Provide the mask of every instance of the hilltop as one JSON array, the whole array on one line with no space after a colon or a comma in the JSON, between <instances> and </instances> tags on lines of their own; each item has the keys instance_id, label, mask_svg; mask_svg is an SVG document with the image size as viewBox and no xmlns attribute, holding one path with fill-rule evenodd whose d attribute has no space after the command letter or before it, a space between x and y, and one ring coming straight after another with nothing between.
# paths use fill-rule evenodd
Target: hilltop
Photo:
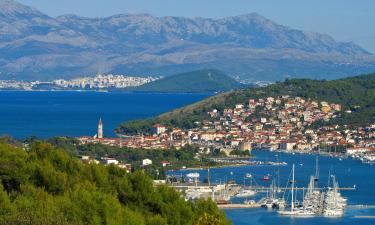
<instances>
[{"instance_id":1,"label":"hilltop","mask_svg":"<svg viewBox=\"0 0 375 225\"><path fill-rule=\"evenodd\" d=\"M178 74L163 78L143 85L132 89L133 91L142 92L203 92L229 91L244 86L222 72L217 70L208 69L206 70L201 70L183 73Z\"/></svg>"},{"instance_id":2,"label":"hilltop","mask_svg":"<svg viewBox=\"0 0 375 225\"><path fill-rule=\"evenodd\" d=\"M45 80L60 78L68 79L85 75L108 74L147 74L168 76L177 73L209 68L216 68L230 75L253 81L263 80L276 81L292 78L334 79L354 74L367 73L375 71L375 56L354 43L339 42L327 35L302 31L278 24L256 13L213 19L209 18L157 17L146 14L121 14L103 18L88 18L75 15L64 15L54 18L35 9L10 0L0 0L0 79L32 80L36 79Z\"/></svg>"},{"instance_id":3,"label":"hilltop","mask_svg":"<svg viewBox=\"0 0 375 225\"><path fill-rule=\"evenodd\" d=\"M192 128L195 126L194 122L209 119L207 113L215 109L221 111L225 108L232 108L237 104L241 103L246 105L250 98L257 98L274 97L284 95L314 99L320 101L327 101L337 103L342 105L344 111L351 109L352 113L344 113L341 117L329 122L334 123L350 125L354 126L367 124L375 121L375 74L367 74L353 77L330 81L323 80L293 79L263 87L242 89L224 93L211 97L199 102L161 115L157 117L144 120L129 121L121 125L116 131L120 132L132 134L140 132L148 132L151 126L156 123L161 123L169 126L173 126L183 128Z\"/></svg>"}]
</instances>

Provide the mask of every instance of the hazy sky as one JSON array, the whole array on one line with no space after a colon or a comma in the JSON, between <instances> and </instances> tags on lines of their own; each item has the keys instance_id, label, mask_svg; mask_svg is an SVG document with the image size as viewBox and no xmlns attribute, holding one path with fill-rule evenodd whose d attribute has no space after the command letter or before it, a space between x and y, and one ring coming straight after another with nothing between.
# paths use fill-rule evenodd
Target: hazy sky
<instances>
[{"instance_id":1,"label":"hazy sky","mask_svg":"<svg viewBox=\"0 0 375 225\"><path fill-rule=\"evenodd\" d=\"M51 16L56 16L64 14L77 14L82 16L95 17L109 16L114 14L125 13L147 13L158 16L167 16L202 17L218 18L249 13L256 12L278 23L307 31L313 31L328 34L341 41L353 41L371 52L375 53L375 0L59 0L19 0L21 3L32 6Z\"/></svg>"}]
</instances>

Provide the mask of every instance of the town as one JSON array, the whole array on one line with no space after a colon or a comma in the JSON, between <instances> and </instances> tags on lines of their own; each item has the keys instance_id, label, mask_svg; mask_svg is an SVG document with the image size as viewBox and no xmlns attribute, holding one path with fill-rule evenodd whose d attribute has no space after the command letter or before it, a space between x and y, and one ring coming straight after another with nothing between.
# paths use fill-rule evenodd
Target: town
<instances>
[{"instance_id":1,"label":"town","mask_svg":"<svg viewBox=\"0 0 375 225\"><path fill-rule=\"evenodd\" d=\"M72 90L94 89L125 88L130 87L134 87L138 86L160 79L160 77L146 76L136 76L114 75L113 74L103 75L99 74L98 76L92 77L86 76L88 77L77 78L70 80L58 79L51 81L28 81L6 80L0 80L0 89L15 90L51 90L55 89L62 90Z\"/></svg>"},{"instance_id":2,"label":"town","mask_svg":"<svg viewBox=\"0 0 375 225\"><path fill-rule=\"evenodd\" d=\"M139 134L134 136L127 136L120 134L120 138L104 138L100 121L98 134L94 137L88 136L78 138L82 144L91 143L101 143L107 145L122 147L150 149L165 149L174 148L178 149L186 145L198 146L204 155L216 150L223 152L228 155L235 150L246 151L254 149L264 149L294 152L317 152L335 154L344 153L359 158L365 162L373 162L375 153L375 124L364 127L351 128L347 126L331 125L318 126L318 128L314 128L313 124L320 121L327 122L339 117L344 113L352 113L349 109L343 112L341 104L316 101L299 97L280 96L261 99L249 99L248 104L236 104L234 108L226 108L221 112L215 109L207 113L207 120L195 122L197 128L185 130L175 127L167 127L161 124L154 124L152 128L152 135Z\"/></svg>"}]
</instances>

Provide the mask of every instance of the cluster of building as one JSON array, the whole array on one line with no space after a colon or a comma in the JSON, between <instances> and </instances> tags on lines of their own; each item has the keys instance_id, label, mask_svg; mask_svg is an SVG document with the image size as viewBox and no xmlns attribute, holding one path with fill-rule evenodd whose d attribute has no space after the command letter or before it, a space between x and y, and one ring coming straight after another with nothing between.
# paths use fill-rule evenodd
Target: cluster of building
<instances>
[{"instance_id":1,"label":"cluster of building","mask_svg":"<svg viewBox=\"0 0 375 225\"><path fill-rule=\"evenodd\" d=\"M78 78L70 80L66 80L62 79L52 81L53 85L58 87L67 88L97 89L110 88L122 88L139 86L159 79L159 78L148 76L150 77L138 77L134 76L114 75L110 74L108 75L98 75L95 77L88 77Z\"/></svg>"},{"instance_id":2,"label":"cluster of building","mask_svg":"<svg viewBox=\"0 0 375 225\"><path fill-rule=\"evenodd\" d=\"M372 150L375 145L375 124L364 127L360 127L353 129L346 126L332 125L314 128L313 124L320 121L329 121L339 116L343 113L351 113L351 111L343 111L340 104L329 103L324 101L320 102L299 97L281 96L262 99L249 99L247 104L237 104L232 108L226 108L221 111L215 109L209 112L205 120L195 122L197 128L186 130L174 127L170 128L160 124L155 124L152 129L152 135L145 136L141 134L133 136L124 136L120 138L103 138L101 134L97 137L82 137L78 139L83 143L99 143L116 146L133 148L158 149L180 148L187 144L199 146L203 153L208 153L215 149L228 154L234 150L268 149L273 150L300 151L339 151L355 148L364 148ZM374 151L365 151L369 154Z\"/></svg>"},{"instance_id":3,"label":"cluster of building","mask_svg":"<svg viewBox=\"0 0 375 225\"><path fill-rule=\"evenodd\" d=\"M375 147L353 147L351 148L347 148L347 155L353 158L358 159L365 163L374 164L375 162Z\"/></svg>"},{"instance_id":4,"label":"cluster of building","mask_svg":"<svg viewBox=\"0 0 375 225\"><path fill-rule=\"evenodd\" d=\"M11 90L32 90L35 85L39 84L39 82L38 81L32 82L21 81L11 80L0 80L0 89Z\"/></svg>"},{"instance_id":5,"label":"cluster of building","mask_svg":"<svg viewBox=\"0 0 375 225\"><path fill-rule=\"evenodd\" d=\"M61 89L65 90L74 89L98 89L119 88L134 87L138 86L160 79L160 77L150 77L152 76L144 77L133 76L115 75L110 74L108 75L98 75L94 77L86 77L78 78L70 80L59 79L51 81L29 81L6 80L0 80L0 89L17 90L25 90L56 89Z\"/></svg>"},{"instance_id":6,"label":"cluster of building","mask_svg":"<svg viewBox=\"0 0 375 225\"><path fill-rule=\"evenodd\" d=\"M115 158L111 157L102 157L99 159L95 159L97 158L85 155L83 155L81 156L81 160L83 163L92 164L97 164L110 165L114 165L118 167L126 170L129 172L131 172L133 167L132 164L128 163L125 163ZM142 160L141 165L143 167L149 166L153 164L153 161L150 159L146 158ZM167 161L162 161L160 162L161 166L165 167L171 164Z\"/></svg>"}]
</instances>

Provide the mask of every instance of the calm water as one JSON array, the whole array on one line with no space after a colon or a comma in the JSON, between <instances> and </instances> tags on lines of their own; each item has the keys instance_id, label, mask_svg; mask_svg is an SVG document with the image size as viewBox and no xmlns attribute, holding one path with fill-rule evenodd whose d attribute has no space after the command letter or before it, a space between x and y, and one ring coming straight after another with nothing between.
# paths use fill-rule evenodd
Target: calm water
<instances>
[{"instance_id":1,"label":"calm water","mask_svg":"<svg viewBox=\"0 0 375 225\"><path fill-rule=\"evenodd\" d=\"M200 100L210 95L208 94L165 94L133 93L116 93L94 92L32 92L0 91L0 134L8 134L16 138L24 138L33 135L42 138L60 135L69 136L95 135L98 119L102 117L104 124L104 132L106 136L114 136L113 130L122 122L127 120L150 117Z\"/></svg>"},{"instance_id":2,"label":"calm water","mask_svg":"<svg viewBox=\"0 0 375 225\"><path fill-rule=\"evenodd\" d=\"M235 225L239 225L252 224L257 225L282 224L295 225L300 224L309 225L332 224L375 224L375 219L364 219L354 218L354 216L369 216L367 215L375 216L375 208L357 208L353 205L375 205L375 165L369 165L360 163L359 161L350 159L341 161L337 158L323 157L319 157L320 173L319 187L327 186L329 172L336 174L340 187L352 187L356 185L357 191L341 191L342 195L348 198L348 207L343 218L326 218L322 217L308 218L297 218L281 217L274 211L268 211L265 209L244 209L226 210L227 216L232 220ZM285 161L289 165L279 167L280 171L280 184L285 187L290 173L292 164L295 163L296 167L296 185L307 187L310 175L314 174L315 168L315 155L306 155L298 154L294 155L264 151L253 151L257 160L269 160L276 161L278 156L280 161ZM260 180L266 174L271 174L271 177L276 177L278 167L274 166L245 166L239 167L215 168L210 170L211 181L219 183L229 179L233 179L242 184L246 173L250 173L254 176L254 181L261 185L267 186L271 183ZM200 170L201 180L207 176L207 170ZM175 174L185 174L192 171L176 171ZM243 199L234 198L232 202L242 202ZM297 194L302 197L302 192ZM255 197L260 198L261 196Z\"/></svg>"}]
</instances>

